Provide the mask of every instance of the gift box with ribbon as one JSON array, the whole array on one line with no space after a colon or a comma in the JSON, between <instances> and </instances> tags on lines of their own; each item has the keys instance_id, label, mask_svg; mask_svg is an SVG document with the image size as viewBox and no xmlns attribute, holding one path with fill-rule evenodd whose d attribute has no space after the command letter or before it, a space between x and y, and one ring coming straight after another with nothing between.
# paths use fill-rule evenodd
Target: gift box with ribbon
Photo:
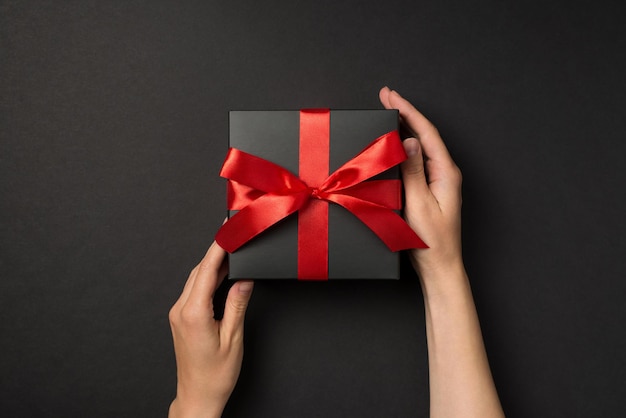
<instances>
[{"instance_id":1,"label":"gift box with ribbon","mask_svg":"<svg viewBox=\"0 0 626 418\"><path fill-rule=\"evenodd\" d=\"M298 111L230 111L230 147L220 175L227 179L227 201L230 219L217 231L216 242L229 252L230 279L287 279L310 280L345 279L399 279L399 250L411 248L425 248L426 244L419 238L400 216L402 197L398 164L407 158L397 130L398 115L396 110L343 110L310 109Z\"/></svg>"}]
</instances>

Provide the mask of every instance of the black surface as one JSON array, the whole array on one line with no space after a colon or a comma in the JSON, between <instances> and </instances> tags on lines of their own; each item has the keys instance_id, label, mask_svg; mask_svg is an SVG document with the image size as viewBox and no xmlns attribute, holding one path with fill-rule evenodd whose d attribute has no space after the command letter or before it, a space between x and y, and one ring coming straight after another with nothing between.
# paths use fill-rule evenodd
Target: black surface
<instances>
[{"instance_id":1,"label":"black surface","mask_svg":"<svg viewBox=\"0 0 626 418\"><path fill-rule=\"evenodd\" d=\"M615 417L624 415L626 292L624 162L626 151L626 32L620 2L454 0L433 2L393 0L384 2L351 1L204 2L127 1L0 1L0 411L8 417L111 417L164 416L175 389L175 366L167 320L168 310L223 219L223 183L217 173L226 151L229 109L378 108L377 89L386 84L406 95L437 125L464 174L464 250L497 387L508 417ZM427 417L427 369L421 296L414 277L408 274L398 282L305 284L288 282L259 282L250 306L246 328L246 353L241 378L224 417Z\"/></svg>"},{"instance_id":2,"label":"black surface","mask_svg":"<svg viewBox=\"0 0 626 418\"><path fill-rule=\"evenodd\" d=\"M328 279L398 279L400 253L391 252L382 241L357 218L343 207L331 203L328 208ZM229 146L259 157L278 165L297 175L299 171L299 158L300 112L296 110L286 111L229 111ZM298 275L298 214L281 221L251 240L229 256L229 278L234 279L296 279ZM359 153L378 137L398 129L398 112L394 110L331 110L329 120L329 174L334 172ZM401 175L397 166L375 176L376 180L398 179ZM234 210L229 213L233 215L238 211Z\"/></svg>"}]
</instances>

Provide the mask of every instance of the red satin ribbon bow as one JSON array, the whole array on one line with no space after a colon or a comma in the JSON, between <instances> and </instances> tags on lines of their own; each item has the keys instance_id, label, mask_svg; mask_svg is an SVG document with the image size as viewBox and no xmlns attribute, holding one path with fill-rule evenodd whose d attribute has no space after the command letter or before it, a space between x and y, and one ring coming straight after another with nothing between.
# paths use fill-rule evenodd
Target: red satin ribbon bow
<instances>
[{"instance_id":1,"label":"red satin ribbon bow","mask_svg":"<svg viewBox=\"0 0 626 418\"><path fill-rule=\"evenodd\" d=\"M428 247L394 210L401 208L400 180L380 180L364 181L404 161L407 157L397 131L392 131L377 138L356 156L328 176L328 152L329 110L301 111L300 156L300 178L278 165L235 148L229 148L220 176L229 179L228 202L229 210L240 210L221 227L216 236L217 243L228 252L232 252L271 226L299 210L298 239L298 279L326 279L328 275L328 202L339 204L355 215L383 241L391 251Z\"/></svg>"}]
</instances>

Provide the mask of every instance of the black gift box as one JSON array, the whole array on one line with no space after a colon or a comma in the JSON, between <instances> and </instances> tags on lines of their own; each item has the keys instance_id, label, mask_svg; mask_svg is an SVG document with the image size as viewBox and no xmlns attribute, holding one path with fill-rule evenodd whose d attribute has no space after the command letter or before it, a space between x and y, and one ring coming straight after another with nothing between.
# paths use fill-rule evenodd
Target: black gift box
<instances>
[{"instance_id":1,"label":"black gift box","mask_svg":"<svg viewBox=\"0 0 626 418\"><path fill-rule=\"evenodd\" d=\"M329 207L328 228L328 279L399 279L399 253L390 251L382 241L364 224L351 213L342 207L331 203ZM229 146L278 164L298 176L299 169L299 147L300 111L231 111L229 116L230 130ZM298 221L296 212L257 236L229 256L230 279L297 279L297 247ZM394 110L331 110L330 115L330 138L329 173L333 172L360 152L379 136L398 128L398 112ZM398 179L400 174L398 167L393 167L372 179ZM230 210L230 216L237 212Z\"/></svg>"}]
</instances>

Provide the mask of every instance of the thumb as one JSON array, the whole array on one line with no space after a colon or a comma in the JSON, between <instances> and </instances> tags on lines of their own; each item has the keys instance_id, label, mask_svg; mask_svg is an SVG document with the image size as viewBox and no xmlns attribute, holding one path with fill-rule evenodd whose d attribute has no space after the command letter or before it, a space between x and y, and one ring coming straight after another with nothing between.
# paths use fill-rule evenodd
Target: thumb
<instances>
[{"instance_id":1,"label":"thumb","mask_svg":"<svg viewBox=\"0 0 626 418\"><path fill-rule=\"evenodd\" d=\"M254 282L249 280L236 282L229 290L225 304L224 313L222 321L222 328L225 335L231 337L235 336L237 334L243 334L243 327L245 314L252 292Z\"/></svg>"},{"instance_id":2,"label":"thumb","mask_svg":"<svg viewBox=\"0 0 626 418\"><path fill-rule=\"evenodd\" d=\"M409 158L401 164L401 169L404 186L406 202L409 206L421 198L421 194L429 192L424 165L422 150L419 141L415 138L408 138L403 141L404 148Z\"/></svg>"}]
</instances>

